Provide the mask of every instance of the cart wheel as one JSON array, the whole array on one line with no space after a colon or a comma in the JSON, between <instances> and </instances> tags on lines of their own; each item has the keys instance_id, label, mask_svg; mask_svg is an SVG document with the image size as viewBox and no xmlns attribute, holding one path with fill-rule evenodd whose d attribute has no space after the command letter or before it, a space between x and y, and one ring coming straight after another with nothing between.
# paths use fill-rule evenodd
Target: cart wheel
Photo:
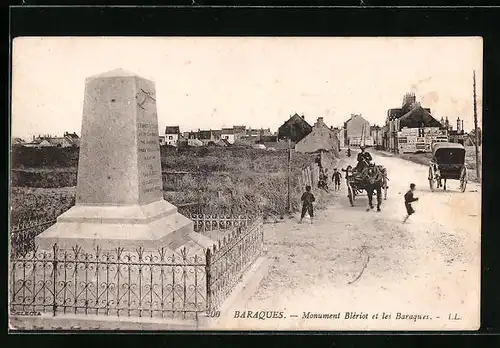
<instances>
[{"instance_id":1,"label":"cart wheel","mask_svg":"<svg viewBox=\"0 0 500 348\"><path fill-rule=\"evenodd\" d=\"M465 166L464 168L461 175L460 182L460 186L461 192L465 192L467 184L468 179L467 170Z\"/></svg>"},{"instance_id":2,"label":"cart wheel","mask_svg":"<svg viewBox=\"0 0 500 348\"><path fill-rule=\"evenodd\" d=\"M349 184L348 189L348 195L349 201L352 207L353 205L354 207L354 193L352 188Z\"/></svg>"},{"instance_id":3,"label":"cart wheel","mask_svg":"<svg viewBox=\"0 0 500 348\"><path fill-rule=\"evenodd\" d=\"M429 186L432 192L433 191L435 190L435 188L434 171L431 165L429 168L429 173L428 178L429 182Z\"/></svg>"}]
</instances>

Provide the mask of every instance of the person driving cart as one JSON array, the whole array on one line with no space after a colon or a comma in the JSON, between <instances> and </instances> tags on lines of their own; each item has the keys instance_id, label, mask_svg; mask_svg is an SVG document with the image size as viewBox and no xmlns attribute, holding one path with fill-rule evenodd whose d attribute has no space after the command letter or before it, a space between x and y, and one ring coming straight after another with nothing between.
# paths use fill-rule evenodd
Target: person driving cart
<instances>
[{"instance_id":1,"label":"person driving cart","mask_svg":"<svg viewBox=\"0 0 500 348\"><path fill-rule=\"evenodd\" d=\"M358 162L355 168L358 172L365 168L366 167L370 164L371 164L372 159L371 154L365 151L365 146L362 146L360 147L361 151L357 156L357 160Z\"/></svg>"}]
</instances>

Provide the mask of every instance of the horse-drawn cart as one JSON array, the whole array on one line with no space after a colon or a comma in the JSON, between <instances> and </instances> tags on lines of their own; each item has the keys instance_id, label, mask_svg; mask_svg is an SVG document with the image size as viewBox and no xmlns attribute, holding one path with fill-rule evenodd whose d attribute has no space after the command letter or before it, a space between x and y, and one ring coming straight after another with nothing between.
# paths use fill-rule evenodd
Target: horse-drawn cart
<instances>
[{"instance_id":1,"label":"horse-drawn cart","mask_svg":"<svg viewBox=\"0 0 500 348\"><path fill-rule=\"evenodd\" d=\"M377 197L377 209L380 210L380 207L382 195L382 189L384 192L383 194L384 200L387 199L388 181L386 169L381 165L370 164L358 173L355 169L352 173L346 173L346 181L348 192L348 196L351 206L354 206L356 196L361 194L364 189L367 193L370 207L372 208L372 199L373 191L376 191Z\"/></svg>"},{"instance_id":2,"label":"horse-drawn cart","mask_svg":"<svg viewBox=\"0 0 500 348\"><path fill-rule=\"evenodd\" d=\"M432 159L429 168L428 177L430 188L433 192L437 188L443 187L446 191L446 183L447 179L459 180L461 193L465 191L468 179L467 169L465 163L465 147L458 143L440 142L442 143L435 143L432 148Z\"/></svg>"}]
</instances>

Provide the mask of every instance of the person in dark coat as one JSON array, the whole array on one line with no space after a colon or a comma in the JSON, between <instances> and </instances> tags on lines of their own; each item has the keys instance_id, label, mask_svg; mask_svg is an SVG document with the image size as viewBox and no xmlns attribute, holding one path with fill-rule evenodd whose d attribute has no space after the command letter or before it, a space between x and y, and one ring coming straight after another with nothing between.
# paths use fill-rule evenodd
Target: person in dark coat
<instances>
[{"instance_id":1,"label":"person in dark coat","mask_svg":"<svg viewBox=\"0 0 500 348\"><path fill-rule=\"evenodd\" d=\"M315 197L314 196L311 192L311 186L307 185L309 186L306 186L306 190L303 194L301 198L302 202L302 208L301 217L299 223L301 223L307 211L311 219L311 223L312 223L313 217L313 202L315 201Z\"/></svg>"},{"instance_id":2,"label":"person in dark coat","mask_svg":"<svg viewBox=\"0 0 500 348\"><path fill-rule=\"evenodd\" d=\"M332 177L332 181L334 181L334 186L335 190L341 189L340 188L341 180L342 176L340 172L336 170L338 169L336 168L335 167L333 173Z\"/></svg>"},{"instance_id":3,"label":"person in dark coat","mask_svg":"<svg viewBox=\"0 0 500 348\"><path fill-rule=\"evenodd\" d=\"M372 159L371 154L365 151L365 146L362 146L360 147L361 151L362 152L358 153L357 158L358 163L356 167L356 169L358 172L365 168L365 167L371 163Z\"/></svg>"},{"instance_id":4,"label":"person in dark coat","mask_svg":"<svg viewBox=\"0 0 500 348\"><path fill-rule=\"evenodd\" d=\"M410 189L404 196L405 202L405 206L407 211L407 215L404 220L403 223L405 223L410 216L411 215L416 212L415 211L410 203L417 201L418 201L418 198L414 197L414 192L416 187L417 186L413 183L410 184Z\"/></svg>"},{"instance_id":5,"label":"person in dark coat","mask_svg":"<svg viewBox=\"0 0 500 348\"><path fill-rule=\"evenodd\" d=\"M324 189L327 193L328 191L328 169L326 168L321 168L320 171L318 183L318 188Z\"/></svg>"}]
</instances>

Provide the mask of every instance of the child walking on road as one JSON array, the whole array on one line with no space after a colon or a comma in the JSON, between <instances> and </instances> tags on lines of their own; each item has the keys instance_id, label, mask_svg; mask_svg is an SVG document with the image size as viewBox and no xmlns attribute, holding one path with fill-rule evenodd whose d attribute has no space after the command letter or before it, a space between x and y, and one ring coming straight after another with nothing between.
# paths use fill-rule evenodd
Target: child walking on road
<instances>
[{"instance_id":1,"label":"child walking on road","mask_svg":"<svg viewBox=\"0 0 500 348\"><path fill-rule=\"evenodd\" d=\"M407 215L404 220L403 223L405 223L410 216L411 215L415 212L411 204L413 202L418 201L418 198L414 197L414 193L416 185L412 182L410 185L410 190L404 195L405 201L405 206L407 211Z\"/></svg>"},{"instance_id":2,"label":"child walking on road","mask_svg":"<svg viewBox=\"0 0 500 348\"><path fill-rule=\"evenodd\" d=\"M299 223L301 223L307 211L311 219L311 224L313 220L313 204L312 204L315 200L314 196L311 192L311 186L306 186L306 192L304 192L301 198L302 202L302 208L301 217Z\"/></svg>"},{"instance_id":3,"label":"child walking on road","mask_svg":"<svg viewBox=\"0 0 500 348\"><path fill-rule=\"evenodd\" d=\"M334 186L335 190L339 190L340 188L341 180L342 176L340 172L337 171L337 168L334 168L334 171L332 177L332 181L334 181Z\"/></svg>"}]
</instances>

